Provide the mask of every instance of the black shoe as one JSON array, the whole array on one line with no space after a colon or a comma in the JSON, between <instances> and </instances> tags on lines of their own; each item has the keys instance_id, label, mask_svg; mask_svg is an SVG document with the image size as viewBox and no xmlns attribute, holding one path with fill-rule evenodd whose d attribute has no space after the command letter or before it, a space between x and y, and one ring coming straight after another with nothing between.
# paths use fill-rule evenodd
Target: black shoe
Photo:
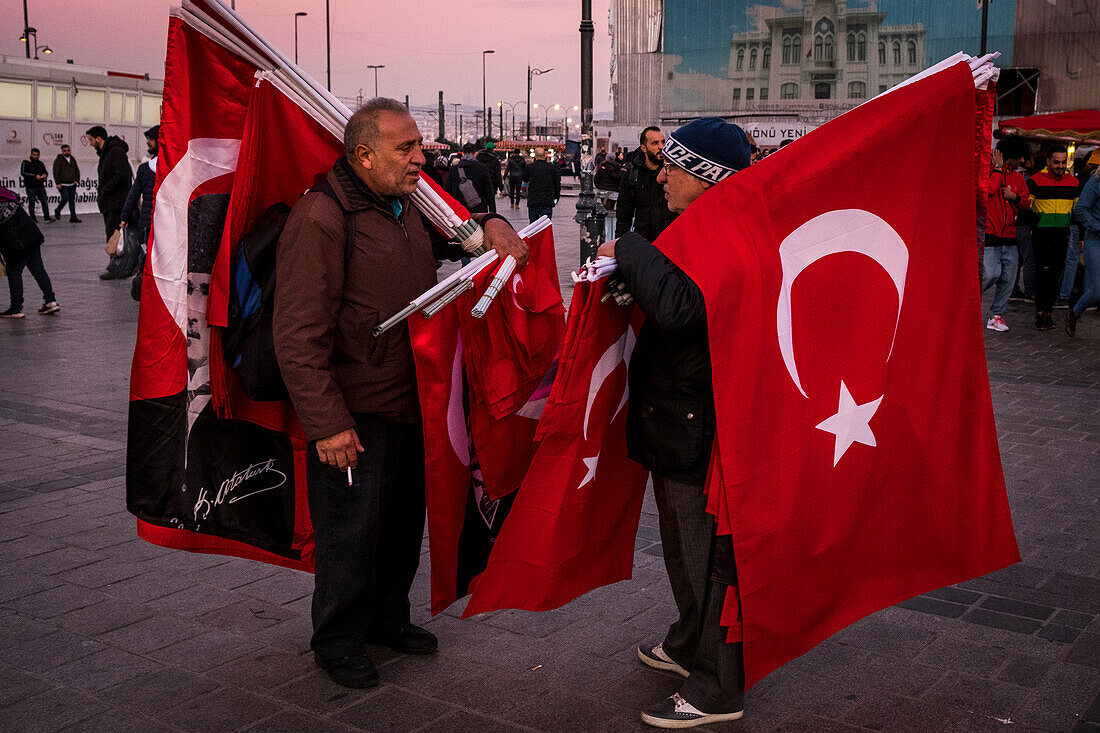
<instances>
[{"instance_id":1,"label":"black shoe","mask_svg":"<svg viewBox=\"0 0 1100 733\"><path fill-rule=\"evenodd\" d=\"M72 217L69 219L70 223L80 223L83 221L82 220L76 217Z\"/></svg>"},{"instance_id":2,"label":"black shoe","mask_svg":"<svg viewBox=\"0 0 1100 733\"><path fill-rule=\"evenodd\" d=\"M367 643L384 646L400 653L409 654L429 654L435 652L438 648L438 641L436 636L424 629L409 623L395 629L379 631L372 630L367 633L366 639Z\"/></svg>"},{"instance_id":3,"label":"black shoe","mask_svg":"<svg viewBox=\"0 0 1100 733\"><path fill-rule=\"evenodd\" d=\"M641 719L643 723L656 727L670 729L678 729L689 728L714 723L737 720L743 716L743 710L726 713L706 713L697 709L677 693L641 713Z\"/></svg>"},{"instance_id":4,"label":"black shoe","mask_svg":"<svg viewBox=\"0 0 1100 733\"><path fill-rule=\"evenodd\" d=\"M119 276L109 271L104 272L99 274L99 279L104 280L110 280L119 279Z\"/></svg>"},{"instance_id":5,"label":"black shoe","mask_svg":"<svg viewBox=\"0 0 1100 733\"><path fill-rule=\"evenodd\" d=\"M1079 317L1072 309L1067 312L1064 327L1066 334L1071 337L1075 337L1077 324Z\"/></svg>"},{"instance_id":6,"label":"black shoe","mask_svg":"<svg viewBox=\"0 0 1100 733\"><path fill-rule=\"evenodd\" d=\"M47 216L43 218L45 222L50 223L54 221L54 219Z\"/></svg>"},{"instance_id":7,"label":"black shoe","mask_svg":"<svg viewBox=\"0 0 1100 733\"><path fill-rule=\"evenodd\" d=\"M663 643L653 646L646 644L638 647L637 652L638 657L641 662L646 665L653 668L672 672L683 677L689 677L689 672L669 656L663 649Z\"/></svg>"},{"instance_id":8,"label":"black shoe","mask_svg":"<svg viewBox=\"0 0 1100 733\"><path fill-rule=\"evenodd\" d=\"M364 654L325 660L315 653L315 661L318 667L325 671L333 681L342 686L350 688L361 689L369 688L377 685L379 680L377 669L371 660Z\"/></svg>"},{"instance_id":9,"label":"black shoe","mask_svg":"<svg viewBox=\"0 0 1100 733\"><path fill-rule=\"evenodd\" d=\"M19 319L25 317L21 308L9 307L10 308L0 313L0 318L13 319Z\"/></svg>"}]
</instances>

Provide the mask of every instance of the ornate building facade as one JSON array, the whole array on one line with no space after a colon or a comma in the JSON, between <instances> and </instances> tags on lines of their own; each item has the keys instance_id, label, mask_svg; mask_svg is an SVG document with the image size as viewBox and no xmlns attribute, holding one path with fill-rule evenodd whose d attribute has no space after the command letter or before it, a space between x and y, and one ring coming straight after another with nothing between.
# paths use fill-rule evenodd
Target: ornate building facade
<instances>
[{"instance_id":1,"label":"ornate building facade","mask_svg":"<svg viewBox=\"0 0 1100 733\"><path fill-rule=\"evenodd\" d=\"M731 110L852 106L885 90L925 68L923 24L885 26L886 13L878 11L874 1L864 7L848 9L846 0L804 0L801 10L776 14L764 20L767 29L733 34L731 41L728 78L731 83Z\"/></svg>"}]
</instances>

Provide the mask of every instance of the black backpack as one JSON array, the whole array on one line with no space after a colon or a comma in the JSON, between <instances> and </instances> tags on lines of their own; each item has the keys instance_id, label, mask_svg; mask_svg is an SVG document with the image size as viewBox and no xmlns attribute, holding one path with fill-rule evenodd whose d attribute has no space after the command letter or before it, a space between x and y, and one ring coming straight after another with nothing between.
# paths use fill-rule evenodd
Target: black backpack
<instances>
[{"instance_id":1,"label":"black backpack","mask_svg":"<svg viewBox=\"0 0 1100 733\"><path fill-rule=\"evenodd\" d=\"M274 349L273 324L277 245L290 214L290 207L280 202L269 207L257 225L242 238L238 246L237 260L231 271L230 296L227 325L222 332L223 353L228 365L234 369L247 396L257 402L288 400L289 395L281 374ZM345 220L345 258L350 250L354 232L353 215L341 206ZM339 201L326 179L309 190L326 194L340 205Z\"/></svg>"}]
</instances>

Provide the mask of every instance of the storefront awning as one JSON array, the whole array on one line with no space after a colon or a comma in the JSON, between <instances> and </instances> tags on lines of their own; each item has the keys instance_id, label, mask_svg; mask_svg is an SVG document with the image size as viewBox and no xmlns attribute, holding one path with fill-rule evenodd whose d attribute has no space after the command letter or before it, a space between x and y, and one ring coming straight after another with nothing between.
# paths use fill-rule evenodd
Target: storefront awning
<instances>
[{"instance_id":1,"label":"storefront awning","mask_svg":"<svg viewBox=\"0 0 1100 733\"><path fill-rule=\"evenodd\" d=\"M1002 120L998 127L1003 134L1018 134L1028 137L1068 141L1100 143L1100 110L1077 110L1068 112L1045 114Z\"/></svg>"}]
</instances>

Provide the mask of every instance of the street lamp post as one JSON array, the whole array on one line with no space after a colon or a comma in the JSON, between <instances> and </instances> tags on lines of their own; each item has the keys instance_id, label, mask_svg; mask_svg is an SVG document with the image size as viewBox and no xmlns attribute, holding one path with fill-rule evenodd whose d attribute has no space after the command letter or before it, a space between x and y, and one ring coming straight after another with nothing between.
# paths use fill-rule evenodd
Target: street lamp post
<instances>
[{"instance_id":1,"label":"street lamp post","mask_svg":"<svg viewBox=\"0 0 1100 733\"><path fill-rule=\"evenodd\" d=\"M374 70L374 97L377 98L378 96L378 69L385 68L385 65L367 65L366 68Z\"/></svg>"},{"instance_id":2,"label":"street lamp post","mask_svg":"<svg viewBox=\"0 0 1100 733\"><path fill-rule=\"evenodd\" d=\"M27 0L23 0L24 22L24 36L21 40L25 41L26 54L26 58L31 58L30 39L28 31L30 29L28 15Z\"/></svg>"},{"instance_id":3,"label":"street lamp post","mask_svg":"<svg viewBox=\"0 0 1100 733\"><path fill-rule=\"evenodd\" d=\"M330 20L330 0L326 0L326 14L325 18L326 30L326 76L327 82L326 86L327 90L331 92L331 43Z\"/></svg>"},{"instance_id":4,"label":"street lamp post","mask_svg":"<svg viewBox=\"0 0 1100 733\"><path fill-rule=\"evenodd\" d=\"M454 108L453 121L455 125L455 141L461 149L461 141L460 118L459 109L460 103L451 103Z\"/></svg>"},{"instance_id":5,"label":"street lamp post","mask_svg":"<svg viewBox=\"0 0 1100 733\"><path fill-rule=\"evenodd\" d=\"M483 68L483 99L482 110L483 116L486 121L486 130L485 137L491 137L491 113L486 102L486 55L494 53L494 50L483 50L482 54Z\"/></svg>"},{"instance_id":6,"label":"street lamp post","mask_svg":"<svg viewBox=\"0 0 1100 733\"><path fill-rule=\"evenodd\" d=\"M582 17L579 29L581 36L581 190L576 207L575 221L580 224L580 262L594 257L603 238L605 213L602 205L596 200L593 185L593 161L592 96L593 84L592 69L594 26L591 17L591 0L582 0Z\"/></svg>"},{"instance_id":7,"label":"street lamp post","mask_svg":"<svg viewBox=\"0 0 1100 733\"><path fill-rule=\"evenodd\" d=\"M52 49L47 45L38 45L37 42L36 28L30 27L26 27L22 36L19 40L27 44L28 52L28 58L30 58L30 48L33 46L34 53L33 58L39 61L38 51L42 49L45 56L53 53ZM33 36L33 42L30 40Z\"/></svg>"},{"instance_id":8,"label":"street lamp post","mask_svg":"<svg viewBox=\"0 0 1100 733\"><path fill-rule=\"evenodd\" d=\"M536 69L532 69L529 63L527 78L527 105L526 136L530 140L531 132L530 117L531 101L532 75L540 75L553 70L553 67L544 70Z\"/></svg>"},{"instance_id":9,"label":"street lamp post","mask_svg":"<svg viewBox=\"0 0 1100 733\"><path fill-rule=\"evenodd\" d=\"M299 56L298 51L299 47L298 40L298 18L307 16L307 13L303 11L299 11L294 14L294 33L295 55L294 59L297 66L299 62Z\"/></svg>"},{"instance_id":10,"label":"street lamp post","mask_svg":"<svg viewBox=\"0 0 1100 733\"><path fill-rule=\"evenodd\" d=\"M502 114L502 126L503 124L503 110L506 105L511 110L512 116L512 138L516 140L515 121L515 107L524 102L521 100L514 103L511 103L502 101L498 101L498 107L500 107ZM502 138L503 136L503 130L502 132Z\"/></svg>"}]
</instances>

